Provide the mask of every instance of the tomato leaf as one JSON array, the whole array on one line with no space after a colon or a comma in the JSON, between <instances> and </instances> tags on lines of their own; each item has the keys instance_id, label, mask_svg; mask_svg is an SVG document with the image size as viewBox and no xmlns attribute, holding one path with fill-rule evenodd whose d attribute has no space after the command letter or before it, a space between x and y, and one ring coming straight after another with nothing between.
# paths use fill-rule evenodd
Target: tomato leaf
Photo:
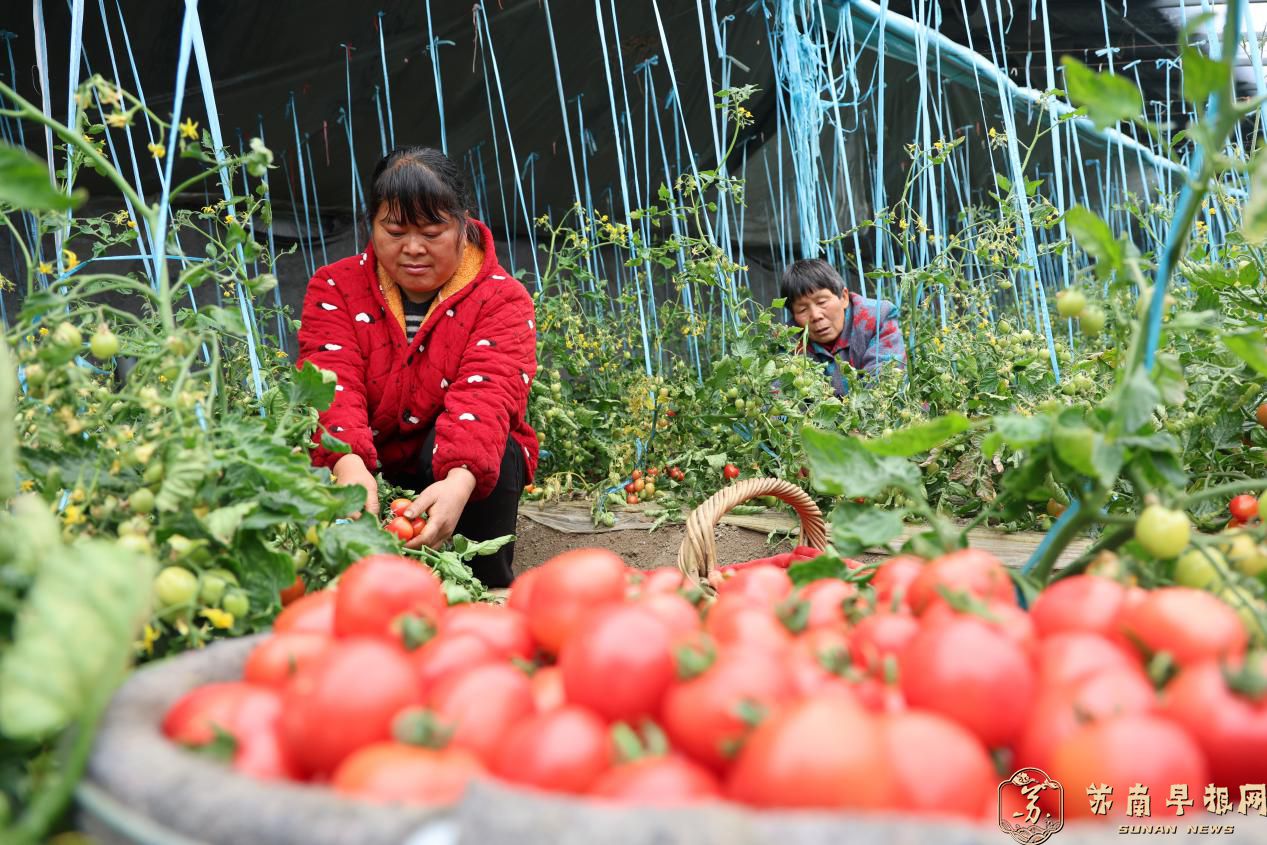
<instances>
[{"instance_id":1,"label":"tomato leaf","mask_svg":"<svg viewBox=\"0 0 1267 845\"><path fill-rule=\"evenodd\" d=\"M397 541L379 526L372 515L365 515L360 519L332 525L321 532L318 546L318 550L325 563L340 572L355 561L368 555L377 553L398 554Z\"/></svg>"},{"instance_id":2,"label":"tomato leaf","mask_svg":"<svg viewBox=\"0 0 1267 845\"><path fill-rule=\"evenodd\" d=\"M1181 55L1184 98L1196 104L1203 104L1213 94L1230 86L1232 78L1232 67L1228 62L1212 59L1195 47L1185 46L1181 51Z\"/></svg>"},{"instance_id":3,"label":"tomato leaf","mask_svg":"<svg viewBox=\"0 0 1267 845\"><path fill-rule=\"evenodd\" d=\"M333 401L336 384L323 376L322 370L309 361L305 361L302 368L297 370L294 375L287 383L288 398L292 408L311 407L318 411L327 410Z\"/></svg>"},{"instance_id":4,"label":"tomato leaf","mask_svg":"<svg viewBox=\"0 0 1267 845\"><path fill-rule=\"evenodd\" d=\"M1068 97L1075 106L1083 108L1097 129L1104 130L1124 120L1131 120L1141 115L1144 104L1143 97L1137 86L1125 77L1109 72L1095 72L1072 56L1065 56L1062 60Z\"/></svg>"},{"instance_id":5,"label":"tomato leaf","mask_svg":"<svg viewBox=\"0 0 1267 845\"><path fill-rule=\"evenodd\" d=\"M934 448L953 436L969 429L972 425L967 418L956 412L947 415L913 424L897 430L886 436L863 442L864 447L875 454L898 457L910 457Z\"/></svg>"},{"instance_id":6,"label":"tomato leaf","mask_svg":"<svg viewBox=\"0 0 1267 845\"><path fill-rule=\"evenodd\" d=\"M882 546L901 534L904 526L905 511L888 511L851 502L842 502L835 507L830 518L830 534L832 546L842 556L852 556L871 548Z\"/></svg>"},{"instance_id":7,"label":"tomato leaf","mask_svg":"<svg viewBox=\"0 0 1267 845\"><path fill-rule=\"evenodd\" d=\"M1114 271L1121 269L1126 253L1122 241L1114 235L1108 224L1098 214L1078 204L1065 213L1065 223L1080 248L1096 260L1095 270L1098 278L1107 279Z\"/></svg>"},{"instance_id":8,"label":"tomato leaf","mask_svg":"<svg viewBox=\"0 0 1267 845\"><path fill-rule=\"evenodd\" d=\"M183 508L185 504L193 498L199 486L207 474L209 465L207 457L204 453L191 449L173 448L168 450L164 463L164 474L161 486L155 500L157 508L161 511L174 512Z\"/></svg>"},{"instance_id":9,"label":"tomato leaf","mask_svg":"<svg viewBox=\"0 0 1267 845\"><path fill-rule=\"evenodd\" d=\"M1222 340L1229 350L1248 365L1261 376L1267 376L1267 346L1260 332L1256 331L1242 333L1222 335Z\"/></svg>"},{"instance_id":10,"label":"tomato leaf","mask_svg":"<svg viewBox=\"0 0 1267 845\"><path fill-rule=\"evenodd\" d=\"M825 554L809 560L796 563L789 567L788 574L794 584L800 586L816 580L832 578L846 580L849 570L837 555Z\"/></svg>"},{"instance_id":11,"label":"tomato leaf","mask_svg":"<svg viewBox=\"0 0 1267 845\"><path fill-rule=\"evenodd\" d=\"M811 480L818 491L830 495L842 495L850 497L873 497L890 488L897 488L914 497L923 498L925 494L918 467L902 458L876 455L867 450L858 438L827 431L823 431L806 426L803 430L803 443L811 469Z\"/></svg>"},{"instance_id":12,"label":"tomato leaf","mask_svg":"<svg viewBox=\"0 0 1267 845\"><path fill-rule=\"evenodd\" d=\"M225 546L231 546L235 537L245 517L258 508L259 503L255 501L247 501L218 508L208 513L206 517L201 520L204 528L212 537Z\"/></svg>"},{"instance_id":13,"label":"tomato leaf","mask_svg":"<svg viewBox=\"0 0 1267 845\"><path fill-rule=\"evenodd\" d=\"M54 186L45 163L25 150L0 142L0 203L12 205L20 209L66 211L79 205L86 197L86 192L79 190L68 196Z\"/></svg>"},{"instance_id":14,"label":"tomato leaf","mask_svg":"<svg viewBox=\"0 0 1267 845\"><path fill-rule=\"evenodd\" d=\"M1146 372L1141 368L1135 370L1128 381L1123 384L1117 393L1115 425L1117 434L1128 434L1136 432L1151 419L1161 400L1160 392Z\"/></svg>"}]
</instances>

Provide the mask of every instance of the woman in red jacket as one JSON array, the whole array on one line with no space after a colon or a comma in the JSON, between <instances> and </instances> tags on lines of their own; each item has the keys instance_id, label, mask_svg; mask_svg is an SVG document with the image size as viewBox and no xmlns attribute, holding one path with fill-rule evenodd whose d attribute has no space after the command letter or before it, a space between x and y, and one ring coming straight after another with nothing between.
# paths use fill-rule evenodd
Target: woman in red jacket
<instances>
[{"instance_id":1,"label":"woman in red jacket","mask_svg":"<svg viewBox=\"0 0 1267 845\"><path fill-rule=\"evenodd\" d=\"M438 546L456 532L476 541L514 533L520 493L536 468L538 445L535 433L525 420L530 385L536 371L534 308L528 292L498 263L490 230L469 215L470 194L459 168L439 150L410 146L391 151L374 170L369 196L370 243L365 251L318 269L307 289L299 333L300 365L307 360L338 375L334 404L319 417L323 429L352 449L344 455L320 447L321 429L315 436L314 464L330 468L338 484L361 484L366 490L366 511L378 514L376 470L392 483L421 491L405 515L427 514L427 528L409 544ZM472 560L475 575L489 587L507 586L511 580L512 543L495 554Z\"/></svg>"}]
</instances>

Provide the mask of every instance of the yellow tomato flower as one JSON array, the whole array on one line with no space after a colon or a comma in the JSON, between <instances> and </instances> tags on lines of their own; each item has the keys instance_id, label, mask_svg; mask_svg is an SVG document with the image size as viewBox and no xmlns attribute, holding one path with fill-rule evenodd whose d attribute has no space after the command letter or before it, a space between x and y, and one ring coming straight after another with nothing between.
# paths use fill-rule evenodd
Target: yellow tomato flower
<instances>
[{"instance_id":1,"label":"yellow tomato flower","mask_svg":"<svg viewBox=\"0 0 1267 845\"><path fill-rule=\"evenodd\" d=\"M146 146L153 158L160 159L164 157L166 152L165 146L160 143L151 143Z\"/></svg>"},{"instance_id":2,"label":"yellow tomato flower","mask_svg":"<svg viewBox=\"0 0 1267 845\"><path fill-rule=\"evenodd\" d=\"M78 265L79 261L76 254L72 251L68 249L63 249L63 259L67 270L73 269Z\"/></svg>"},{"instance_id":3,"label":"yellow tomato flower","mask_svg":"<svg viewBox=\"0 0 1267 845\"><path fill-rule=\"evenodd\" d=\"M105 116L105 123L112 128L122 128L127 126L130 122L130 117L128 113L122 112L114 112Z\"/></svg>"},{"instance_id":4,"label":"yellow tomato flower","mask_svg":"<svg viewBox=\"0 0 1267 845\"><path fill-rule=\"evenodd\" d=\"M197 140L198 136L198 123L188 117L184 122L180 124L179 129L182 136L191 140Z\"/></svg>"},{"instance_id":5,"label":"yellow tomato flower","mask_svg":"<svg viewBox=\"0 0 1267 845\"><path fill-rule=\"evenodd\" d=\"M208 620L215 628L222 629L228 629L232 627L235 620L233 614L217 608L205 608L200 611L200 615Z\"/></svg>"},{"instance_id":6,"label":"yellow tomato flower","mask_svg":"<svg viewBox=\"0 0 1267 845\"><path fill-rule=\"evenodd\" d=\"M22 492L30 492L34 489L35 485L33 479L25 479L20 482L20 488Z\"/></svg>"},{"instance_id":7,"label":"yellow tomato flower","mask_svg":"<svg viewBox=\"0 0 1267 845\"><path fill-rule=\"evenodd\" d=\"M76 525L87 521L81 508L76 505L70 505L65 508L62 516L64 523L69 526Z\"/></svg>"},{"instance_id":8,"label":"yellow tomato flower","mask_svg":"<svg viewBox=\"0 0 1267 845\"><path fill-rule=\"evenodd\" d=\"M42 274L47 275L53 273L54 269L51 263L46 261L41 261L38 266L38 271Z\"/></svg>"},{"instance_id":9,"label":"yellow tomato flower","mask_svg":"<svg viewBox=\"0 0 1267 845\"><path fill-rule=\"evenodd\" d=\"M236 222L235 216L231 213L229 213L224 215L224 222L227 224L231 224Z\"/></svg>"},{"instance_id":10,"label":"yellow tomato flower","mask_svg":"<svg viewBox=\"0 0 1267 845\"><path fill-rule=\"evenodd\" d=\"M142 649L146 654L152 654L153 648L153 644L159 639L160 635L159 631L151 625L146 624L143 633L143 639L138 644L138 648Z\"/></svg>"},{"instance_id":11,"label":"yellow tomato flower","mask_svg":"<svg viewBox=\"0 0 1267 845\"><path fill-rule=\"evenodd\" d=\"M133 229L137 228L137 223L133 220L130 219L126 221L126 227Z\"/></svg>"},{"instance_id":12,"label":"yellow tomato flower","mask_svg":"<svg viewBox=\"0 0 1267 845\"><path fill-rule=\"evenodd\" d=\"M41 327L39 330L39 334L42 338L49 334L49 330L45 327Z\"/></svg>"}]
</instances>

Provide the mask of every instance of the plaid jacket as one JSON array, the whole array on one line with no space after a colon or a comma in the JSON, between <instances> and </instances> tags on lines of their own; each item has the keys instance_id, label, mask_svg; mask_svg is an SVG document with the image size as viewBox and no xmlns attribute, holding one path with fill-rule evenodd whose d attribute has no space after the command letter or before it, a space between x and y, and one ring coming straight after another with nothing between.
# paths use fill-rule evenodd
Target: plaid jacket
<instances>
[{"instance_id":1,"label":"plaid jacket","mask_svg":"<svg viewBox=\"0 0 1267 845\"><path fill-rule=\"evenodd\" d=\"M907 357L898 320L899 311L895 304L885 300L867 299L856 293L848 292L849 302L842 331L834 343L826 346L810 340L808 349L802 346L801 351L824 364L837 396L843 396L848 393L849 386L840 366L842 360L854 369L875 375L883 364L892 362L901 367L906 368Z\"/></svg>"}]
</instances>

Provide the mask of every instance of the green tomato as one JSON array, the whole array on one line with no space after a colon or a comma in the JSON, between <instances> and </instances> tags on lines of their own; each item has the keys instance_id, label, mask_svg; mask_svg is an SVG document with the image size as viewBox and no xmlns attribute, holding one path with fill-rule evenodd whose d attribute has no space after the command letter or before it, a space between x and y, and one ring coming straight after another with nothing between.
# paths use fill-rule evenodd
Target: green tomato
<instances>
[{"instance_id":1,"label":"green tomato","mask_svg":"<svg viewBox=\"0 0 1267 845\"><path fill-rule=\"evenodd\" d=\"M198 590L198 579L191 571L178 566L168 566L159 572L154 581L154 592L160 608L167 608L188 604L192 601Z\"/></svg>"},{"instance_id":2,"label":"green tomato","mask_svg":"<svg viewBox=\"0 0 1267 845\"><path fill-rule=\"evenodd\" d=\"M1157 558L1171 558L1177 556L1188 546L1191 535L1191 524L1185 512L1170 509L1158 504L1146 506L1135 525L1134 534L1135 540L1150 554Z\"/></svg>"},{"instance_id":3,"label":"green tomato","mask_svg":"<svg viewBox=\"0 0 1267 845\"><path fill-rule=\"evenodd\" d=\"M1056 297L1056 310L1062 318L1075 318L1082 314L1087 305L1087 298L1083 292L1076 288L1068 288L1059 292Z\"/></svg>"},{"instance_id":4,"label":"green tomato","mask_svg":"<svg viewBox=\"0 0 1267 845\"><path fill-rule=\"evenodd\" d=\"M154 462L147 467L143 474L143 480L146 485L154 484L162 480L164 473L164 468L162 462Z\"/></svg>"},{"instance_id":5,"label":"green tomato","mask_svg":"<svg viewBox=\"0 0 1267 845\"><path fill-rule=\"evenodd\" d=\"M1182 586L1198 589L1206 589L1223 582L1227 571L1227 560L1220 551L1210 548L1193 548L1181 555L1176 562L1174 576L1175 582Z\"/></svg>"},{"instance_id":6,"label":"green tomato","mask_svg":"<svg viewBox=\"0 0 1267 845\"><path fill-rule=\"evenodd\" d=\"M249 599L246 593L240 590L233 589L226 592L221 603L222 609L231 614L237 619L244 618L249 611L250 606Z\"/></svg>"},{"instance_id":7,"label":"green tomato","mask_svg":"<svg viewBox=\"0 0 1267 845\"><path fill-rule=\"evenodd\" d=\"M107 360L112 358L118 353L120 346L117 336L111 332L109 328L103 324L94 333L89 342L91 353L100 360Z\"/></svg>"},{"instance_id":8,"label":"green tomato","mask_svg":"<svg viewBox=\"0 0 1267 845\"><path fill-rule=\"evenodd\" d=\"M1106 323L1107 319L1103 310L1096 306L1090 305L1084 308L1080 314L1079 319L1080 328L1087 337L1094 337L1100 334Z\"/></svg>"},{"instance_id":9,"label":"green tomato","mask_svg":"<svg viewBox=\"0 0 1267 845\"><path fill-rule=\"evenodd\" d=\"M136 514L147 515L153 512L155 505L155 494L147 488L142 487L134 491L129 497L128 502L130 510Z\"/></svg>"},{"instance_id":10,"label":"green tomato","mask_svg":"<svg viewBox=\"0 0 1267 845\"><path fill-rule=\"evenodd\" d=\"M153 551L153 547L148 538L143 535L135 534L125 534L121 533L117 542L119 546L139 555L150 555ZM122 533L122 525L120 530Z\"/></svg>"},{"instance_id":11,"label":"green tomato","mask_svg":"<svg viewBox=\"0 0 1267 845\"><path fill-rule=\"evenodd\" d=\"M24 371L24 376L29 387L36 388L42 385L47 378L47 374L42 365L36 363L32 363L25 366Z\"/></svg>"},{"instance_id":12,"label":"green tomato","mask_svg":"<svg viewBox=\"0 0 1267 845\"><path fill-rule=\"evenodd\" d=\"M213 607L219 604L225 593L228 585L224 578L208 573L203 576L199 593L199 600L203 605Z\"/></svg>"},{"instance_id":13,"label":"green tomato","mask_svg":"<svg viewBox=\"0 0 1267 845\"><path fill-rule=\"evenodd\" d=\"M1224 549L1228 559L1239 572L1251 577L1257 577L1267 571L1267 554L1261 546L1248 534L1235 534Z\"/></svg>"},{"instance_id":14,"label":"green tomato","mask_svg":"<svg viewBox=\"0 0 1267 845\"><path fill-rule=\"evenodd\" d=\"M65 322L58 325L52 334L52 340L55 345L65 348L77 348L83 344L83 339L81 331L74 325L68 322Z\"/></svg>"}]
</instances>

